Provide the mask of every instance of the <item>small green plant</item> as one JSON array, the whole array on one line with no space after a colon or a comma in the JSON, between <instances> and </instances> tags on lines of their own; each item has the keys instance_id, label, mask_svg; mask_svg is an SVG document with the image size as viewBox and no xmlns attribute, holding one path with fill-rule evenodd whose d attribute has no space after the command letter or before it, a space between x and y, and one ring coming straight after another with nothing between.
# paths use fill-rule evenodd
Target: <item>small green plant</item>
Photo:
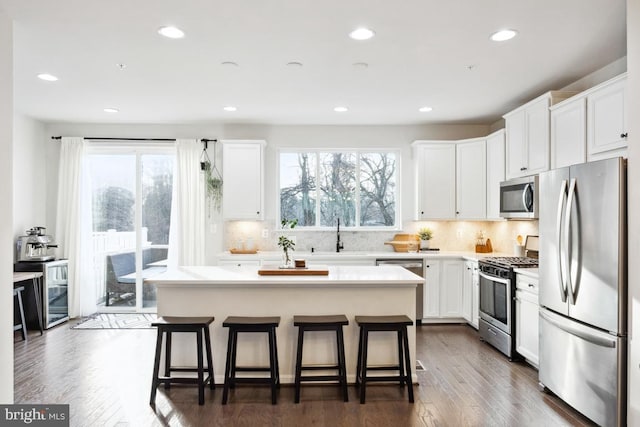
<instances>
[{"instance_id":1,"label":"small green plant","mask_svg":"<svg viewBox=\"0 0 640 427\"><path fill-rule=\"evenodd\" d=\"M422 240L430 240L433 236L433 232L430 228L426 227L419 229L418 234L419 238Z\"/></svg>"},{"instance_id":2,"label":"small green plant","mask_svg":"<svg viewBox=\"0 0 640 427\"><path fill-rule=\"evenodd\" d=\"M289 250L295 250L295 242L287 236L281 234L278 239L278 245L283 249L284 253L284 262L285 266L289 266L291 263L291 259L289 254ZM289 220L282 218L281 225L282 229L294 229L298 222L298 219Z\"/></svg>"}]
</instances>

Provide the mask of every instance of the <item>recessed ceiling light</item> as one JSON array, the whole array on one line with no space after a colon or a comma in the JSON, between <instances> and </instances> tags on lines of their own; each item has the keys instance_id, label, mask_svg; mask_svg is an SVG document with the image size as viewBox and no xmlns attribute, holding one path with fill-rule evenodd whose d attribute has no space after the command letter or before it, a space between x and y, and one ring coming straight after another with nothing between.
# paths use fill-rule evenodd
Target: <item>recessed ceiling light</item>
<instances>
[{"instance_id":1,"label":"recessed ceiling light","mask_svg":"<svg viewBox=\"0 0 640 427\"><path fill-rule=\"evenodd\" d=\"M303 66L303 64L301 62L297 61L290 61L292 62L288 62L286 65L293 68L299 68Z\"/></svg>"},{"instance_id":2,"label":"recessed ceiling light","mask_svg":"<svg viewBox=\"0 0 640 427\"><path fill-rule=\"evenodd\" d=\"M338 106L334 108L335 113L336 112L347 112L348 110L348 108L343 106Z\"/></svg>"},{"instance_id":3,"label":"recessed ceiling light","mask_svg":"<svg viewBox=\"0 0 640 427\"><path fill-rule=\"evenodd\" d=\"M352 39L357 40L367 40L371 38L375 35L374 31L370 29L361 27L363 28L358 28L352 31L349 35Z\"/></svg>"},{"instance_id":4,"label":"recessed ceiling light","mask_svg":"<svg viewBox=\"0 0 640 427\"><path fill-rule=\"evenodd\" d=\"M42 80L49 81L54 82L52 81L57 81L58 79L57 77L50 74L44 73L40 74L38 74L37 77Z\"/></svg>"},{"instance_id":5,"label":"recessed ceiling light","mask_svg":"<svg viewBox=\"0 0 640 427\"><path fill-rule=\"evenodd\" d=\"M237 110L237 107L233 106L227 106L223 107L223 109L224 111L233 112Z\"/></svg>"},{"instance_id":6,"label":"recessed ceiling light","mask_svg":"<svg viewBox=\"0 0 640 427\"><path fill-rule=\"evenodd\" d=\"M176 39L183 38L185 34L184 33L183 31L178 28L171 26L166 26L158 29L158 33L164 36L169 38Z\"/></svg>"},{"instance_id":7,"label":"recessed ceiling light","mask_svg":"<svg viewBox=\"0 0 640 427\"><path fill-rule=\"evenodd\" d=\"M517 35L517 31L516 30L508 29L504 29L506 30L501 30L494 33L489 37L493 41L505 41L509 40L513 38Z\"/></svg>"},{"instance_id":8,"label":"recessed ceiling light","mask_svg":"<svg viewBox=\"0 0 640 427\"><path fill-rule=\"evenodd\" d=\"M424 106L419 108L419 112L429 112L433 110L433 108L428 106Z\"/></svg>"},{"instance_id":9,"label":"recessed ceiling light","mask_svg":"<svg viewBox=\"0 0 640 427\"><path fill-rule=\"evenodd\" d=\"M119 111L118 109L114 108L104 108L103 111L107 113L118 113Z\"/></svg>"},{"instance_id":10,"label":"recessed ceiling light","mask_svg":"<svg viewBox=\"0 0 640 427\"><path fill-rule=\"evenodd\" d=\"M237 67L239 66L238 63L230 61L224 61L226 62L222 62L221 65L227 67Z\"/></svg>"}]
</instances>

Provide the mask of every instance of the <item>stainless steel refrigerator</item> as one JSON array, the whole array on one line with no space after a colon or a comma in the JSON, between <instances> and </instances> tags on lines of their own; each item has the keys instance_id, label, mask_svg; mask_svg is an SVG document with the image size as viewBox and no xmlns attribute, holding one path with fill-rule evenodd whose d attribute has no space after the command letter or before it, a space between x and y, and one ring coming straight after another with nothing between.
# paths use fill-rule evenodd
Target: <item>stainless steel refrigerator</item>
<instances>
[{"instance_id":1,"label":"stainless steel refrigerator","mask_svg":"<svg viewBox=\"0 0 640 427\"><path fill-rule=\"evenodd\" d=\"M539 233L540 250L539 255L540 349L539 380L542 385L599 425L626 425L627 296L626 256L626 162L621 157L576 165L543 173L539 177L540 202Z\"/></svg>"}]
</instances>

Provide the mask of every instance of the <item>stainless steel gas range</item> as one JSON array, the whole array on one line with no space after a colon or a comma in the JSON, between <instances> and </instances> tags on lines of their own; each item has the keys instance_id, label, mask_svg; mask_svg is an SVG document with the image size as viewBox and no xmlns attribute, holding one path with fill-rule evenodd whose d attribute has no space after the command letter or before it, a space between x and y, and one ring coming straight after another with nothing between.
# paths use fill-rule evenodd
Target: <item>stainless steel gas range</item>
<instances>
[{"instance_id":1,"label":"stainless steel gas range","mask_svg":"<svg viewBox=\"0 0 640 427\"><path fill-rule=\"evenodd\" d=\"M480 311L479 332L481 339L492 345L512 360L517 358L515 347L515 277L514 268L533 268L538 266L538 260L530 257L492 257L479 260L480 292Z\"/></svg>"}]
</instances>

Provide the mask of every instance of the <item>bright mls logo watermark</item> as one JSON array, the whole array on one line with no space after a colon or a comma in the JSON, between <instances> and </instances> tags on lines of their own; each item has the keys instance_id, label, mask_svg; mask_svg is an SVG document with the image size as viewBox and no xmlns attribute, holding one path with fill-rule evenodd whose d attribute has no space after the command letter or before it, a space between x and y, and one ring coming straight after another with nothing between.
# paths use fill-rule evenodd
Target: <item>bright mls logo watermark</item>
<instances>
[{"instance_id":1,"label":"bright mls logo watermark","mask_svg":"<svg viewBox=\"0 0 640 427\"><path fill-rule=\"evenodd\" d=\"M26 426L69 427L69 404L40 405L15 404L13 405L0 405L0 425L4 427L21 426Z\"/></svg>"}]
</instances>

